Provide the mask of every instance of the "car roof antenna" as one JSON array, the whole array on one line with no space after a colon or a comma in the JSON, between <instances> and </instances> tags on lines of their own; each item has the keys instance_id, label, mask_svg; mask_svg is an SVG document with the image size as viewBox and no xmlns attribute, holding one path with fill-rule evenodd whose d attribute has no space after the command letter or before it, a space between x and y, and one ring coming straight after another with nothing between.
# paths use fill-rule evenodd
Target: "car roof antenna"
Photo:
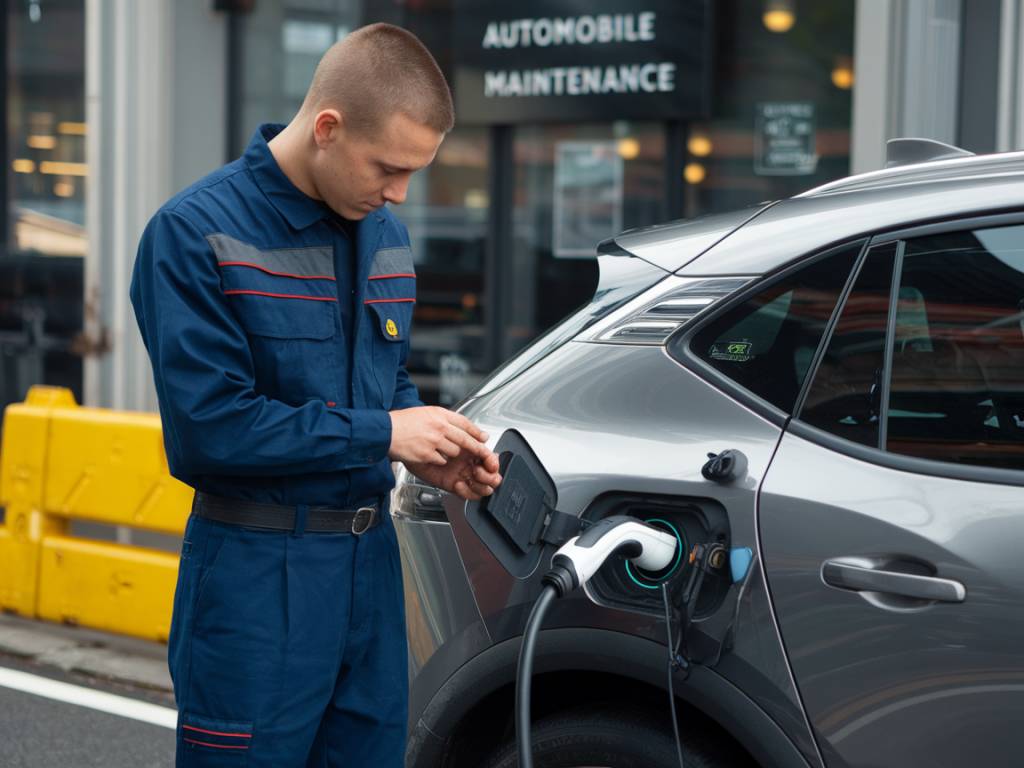
<instances>
[{"instance_id":1,"label":"car roof antenna","mask_svg":"<svg viewBox=\"0 0 1024 768\"><path fill-rule=\"evenodd\" d=\"M931 139L923 138L899 138L887 140L887 148L886 168L909 165L926 162L951 159L961 157L973 156L975 153L955 146Z\"/></svg>"}]
</instances>

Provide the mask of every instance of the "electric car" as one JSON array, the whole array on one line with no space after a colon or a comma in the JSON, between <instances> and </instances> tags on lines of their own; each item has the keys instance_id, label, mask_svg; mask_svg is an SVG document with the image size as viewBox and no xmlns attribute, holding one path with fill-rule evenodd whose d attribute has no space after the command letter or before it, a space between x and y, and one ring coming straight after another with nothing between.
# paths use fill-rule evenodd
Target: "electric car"
<instances>
[{"instance_id":1,"label":"electric car","mask_svg":"<svg viewBox=\"0 0 1024 768\"><path fill-rule=\"evenodd\" d=\"M611 556L587 584L551 605L537 644L532 696L533 750L537 766L677 767L669 696L673 698L685 765L806 767L1019 766L1024 760L1024 186L1024 153L978 156L921 139L891 142L889 167L746 210L626 232L599 245L600 283L594 299L497 371L462 403L459 410L484 428L503 457L528 455L545 503L514 511L532 517L526 537L502 542L491 503L466 504L401 471L391 504L403 556L412 685L407 765L416 768L510 767L516 764L513 720L517 658L526 621L556 549L572 534L610 515L628 515L674 535L681 556L659 572L645 572L623 556ZM730 570L730 557L741 551L753 557L747 569ZM698 557L717 547L717 563Z\"/></svg>"}]
</instances>

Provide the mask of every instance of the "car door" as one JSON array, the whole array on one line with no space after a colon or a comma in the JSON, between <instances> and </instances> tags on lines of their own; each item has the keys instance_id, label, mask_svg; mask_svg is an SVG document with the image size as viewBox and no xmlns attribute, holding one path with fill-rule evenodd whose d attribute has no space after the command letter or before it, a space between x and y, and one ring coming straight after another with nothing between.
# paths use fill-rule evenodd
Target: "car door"
<instances>
[{"instance_id":1,"label":"car door","mask_svg":"<svg viewBox=\"0 0 1024 768\"><path fill-rule=\"evenodd\" d=\"M897 233L872 240L824 344L760 489L758 516L762 555L777 620L800 695L828 766L1020 766L1024 735L1024 281L1024 218L989 217Z\"/></svg>"}]
</instances>

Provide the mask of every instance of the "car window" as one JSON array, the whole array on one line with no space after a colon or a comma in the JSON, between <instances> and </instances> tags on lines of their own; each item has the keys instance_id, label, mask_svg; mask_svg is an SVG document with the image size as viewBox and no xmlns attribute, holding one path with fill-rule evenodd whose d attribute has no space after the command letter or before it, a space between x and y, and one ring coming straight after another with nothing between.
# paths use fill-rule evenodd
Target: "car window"
<instances>
[{"instance_id":1,"label":"car window","mask_svg":"<svg viewBox=\"0 0 1024 768\"><path fill-rule=\"evenodd\" d=\"M1024 225L940 234L907 241L901 267L893 349L891 387L886 430L886 449L899 454L965 464L1024 470Z\"/></svg>"},{"instance_id":2,"label":"car window","mask_svg":"<svg viewBox=\"0 0 1024 768\"><path fill-rule=\"evenodd\" d=\"M772 282L750 298L714 319L695 334L690 343L690 351L708 365L746 389L786 412L791 411L826 327L863 243L857 242L836 249L800 269Z\"/></svg>"},{"instance_id":3,"label":"car window","mask_svg":"<svg viewBox=\"0 0 1024 768\"><path fill-rule=\"evenodd\" d=\"M871 249L863 262L814 377L801 410L800 420L854 442L879 447L882 385L891 287L897 244L893 243Z\"/></svg>"}]
</instances>

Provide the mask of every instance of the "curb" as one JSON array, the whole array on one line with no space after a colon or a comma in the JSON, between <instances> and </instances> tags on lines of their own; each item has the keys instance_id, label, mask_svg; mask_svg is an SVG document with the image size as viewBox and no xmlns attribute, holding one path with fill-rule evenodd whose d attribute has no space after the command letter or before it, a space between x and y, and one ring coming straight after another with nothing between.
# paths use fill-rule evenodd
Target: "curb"
<instances>
[{"instance_id":1,"label":"curb","mask_svg":"<svg viewBox=\"0 0 1024 768\"><path fill-rule=\"evenodd\" d=\"M87 629L32 620L4 613L0 618L0 653L66 672L78 673L112 682L164 693L172 693L172 686L166 660L166 646L158 643L115 635Z\"/></svg>"}]
</instances>

